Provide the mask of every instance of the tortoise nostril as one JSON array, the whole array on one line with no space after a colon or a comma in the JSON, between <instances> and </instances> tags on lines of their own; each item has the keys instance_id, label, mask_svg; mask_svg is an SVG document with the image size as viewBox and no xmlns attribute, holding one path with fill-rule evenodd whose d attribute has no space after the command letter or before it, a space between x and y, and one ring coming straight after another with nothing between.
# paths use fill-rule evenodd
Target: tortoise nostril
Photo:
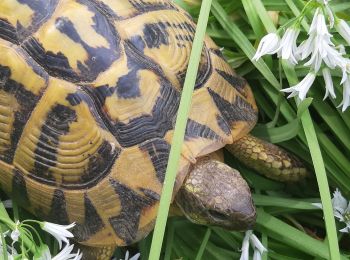
<instances>
[{"instance_id":1,"label":"tortoise nostril","mask_svg":"<svg viewBox=\"0 0 350 260\"><path fill-rule=\"evenodd\" d=\"M226 215L215 210L208 210L208 213L215 219L219 220L226 221L227 219Z\"/></svg>"}]
</instances>

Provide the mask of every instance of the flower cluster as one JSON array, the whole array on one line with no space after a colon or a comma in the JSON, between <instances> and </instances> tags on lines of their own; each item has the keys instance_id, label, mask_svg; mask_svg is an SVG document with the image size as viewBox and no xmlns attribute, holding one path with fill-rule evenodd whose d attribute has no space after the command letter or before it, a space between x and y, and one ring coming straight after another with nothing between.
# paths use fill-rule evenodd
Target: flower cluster
<instances>
[{"instance_id":1,"label":"flower cluster","mask_svg":"<svg viewBox=\"0 0 350 260\"><path fill-rule=\"evenodd\" d=\"M1 220L10 229L0 234L4 238L0 240L0 259L4 254L4 248L6 251L8 259L17 259L21 256L21 259L28 259L27 253L31 251L34 260L80 260L83 255L79 252L73 253L73 249L74 245L70 245L68 238L73 238L73 234L67 229L71 229L76 224L64 225L60 225L48 222L42 222L34 220L25 220L21 222L19 221L13 222L7 215L1 214L0 222ZM48 246L44 244L36 231L35 233L37 240L35 240L31 231L34 228L28 224L30 222L39 224L42 229L54 237L58 242L60 251L57 255L52 257ZM23 253L18 253L16 249L18 247ZM66 243L62 250L62 242ZM5 245L1 242L6 241ZM39 240L39 246L37 243Z\"/></svg>"},{"instance_id":2,"label":"flower cluster","mask_svg":"<svg viewBox=\"0 0 350 260\"><path fill-rule=\"evenodd\" d=\"M308 34L308 38L298 46L297 41L300 31L300 24L305 15L303 13L292 25L286 29L282 39L278 33L271 33L262 38L253 60L258 60L264 55L269 55L276 54L284 60L288 60L291 64L295 65L304 60L308 59L303 65L310 68L310 70L303 80L296 85L282 90L284 92L290 93L289 97L298 96L301 101L306 97L308 91L314 82L318 73L321 71L325 82L326 91L324 99L328 97L336 98L334 87L330 70L339 70L342 74L342 78L340 83L343 87L343 99L340 105L344 112L350 105L350 59L346 57L345 49L343 45L335 45L333 37L328 28L335 28L339 34L343 37L346 43L350 46L350 26L343 20L336 17L333 13L326 0L320 1L311 0L308 2L315 2L319 3L315 11L314 16ZM325 17L328 17L328 25Z\"/></svg>"},{"instance_id":3,"label":"flower cluster","mask_svg":"<svg viewBox=\"0 0 350 260\"><path fill-rule=\"evenodd\" d=\"M333 194L332 203L334 216L341 222L345 223L346 227L338 231L343 232L350 233L350 201L348 202L342 195L341 193L337 188ZM313 203L313 205L317 207L322 209L322 204L320 203Z\"/></svg>"},{"instance_id":4,"label":"flower cluster","mask_svg":"<svg viewBox=\"0 0 350 260\"><path fill-rule=\"evenodd\" d=\"M249 249L250 243L252 244L254 251L253 260L261 260L261 257L264 252L268 250L262 245L262 244L257 237L253 234L252 230L248 230L247 232L246 230L245 236L242 243L242 247L241 249L242 253L240 259L241 260L249 260Z\"/></svg>"}]
</instances>

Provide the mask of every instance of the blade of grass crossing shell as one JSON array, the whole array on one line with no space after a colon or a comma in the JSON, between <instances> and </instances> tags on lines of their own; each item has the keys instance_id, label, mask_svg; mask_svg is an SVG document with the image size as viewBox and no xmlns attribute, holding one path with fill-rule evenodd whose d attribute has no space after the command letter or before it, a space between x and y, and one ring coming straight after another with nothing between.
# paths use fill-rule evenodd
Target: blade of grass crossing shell
<instances>
[{"instance_id":1,"label":"blade of grass crossing shell","mask_svg":"<svg viewBox=\"0 0 350 260\"><path fill-rule=\"evenodd\" d=\"M149 259L154 260L159 259L164 233L166 223L176 175L178 168L182 145L184 137L193 91L196 79L202 48L212 0L204 0L202 4L194 40L184 85L182 93L172 142L164 184L154 231L152 241Z\"/></svg>"}]
</instances>

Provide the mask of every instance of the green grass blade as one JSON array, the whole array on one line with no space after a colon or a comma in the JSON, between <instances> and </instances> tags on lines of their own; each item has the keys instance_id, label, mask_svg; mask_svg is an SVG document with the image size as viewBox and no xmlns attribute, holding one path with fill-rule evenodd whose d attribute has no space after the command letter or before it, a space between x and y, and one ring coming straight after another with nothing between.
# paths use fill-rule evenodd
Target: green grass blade
<instances>
[{"instance_id":1,"label":"green grass blade","mask_svg":"<svg viewBox=\"0 0 350 260\"><path fill-rule=\"evenodd\" d=\"M317 137L311 116L310 115L309 111L305 111L301 117L301 120L304 130L312 159L316 175L316 177L322 202L325 221L325 227L326 225L328 243L330 255L330 259L340 259L340 255L338 242L337 233L331 200L331 198L325 167ZM296 85L299 81L293 69L286 62L282 62L288 81L290 85Z\"/></svg>"},{"instance_id":2,"label":"green grass blade","mask_svg":"<svg viewBox=\"0 0 350 260\"><path fill-rule=\"evenodd\" d=\"M296 248L302 251L315 257L319 257L323 259L347 259L344 257L340 258L340 255L336 256L331 256L334 258L329 258L329 251L326 245L321 241L315 239L295 228L289 225L267 213L261 209L257 209L257 222L256 226L257 230L267 233L271 237L288 245L293 248ZM285 235L288 234L288 236Z\"/></svg>"},{"instance_id":3,"label":"green grass blade","mask_svg":"<svg viewBox=\"0 0 350 260\"><path fill-rule=\"evenodd\" d=\"M205 249L211 234L211 230L209 227L206 232L201 245L198 252L196 257L195 260L201 260Z\"/></svg>"},{"instance_id":4,"label":"green grass blade","mask_svg":"<svg viewBox=\"0 0 350 260\"><path fill-rule=\"evenodd\" d=\"M287 198L273 197L265 195L255 194L253 194L253 198L254 202L257 206L273 206L277 207L286 208L306 210L316 210L317 208L310 203L312 202L305 202L305 198L304 200L291 199ZM313 201L316 202L317 200Z\"/></svg>"},{"instance_id":5,"label":"green grass blade","mask_svg":"<svg viewBox=\"0 0 350 260\"><path fill-rule=\"evenodd\" d=\"M212 0L205 0L202 4L199 18L190 58L187 72L181 98L170 152L160 203L153 236L149 259L154 260L159 259L160 255L163 238L170 204L176 175L177 173L181 150L185 132L193 91L196 79L203 43Z\"/></svg>"}]
</instances>

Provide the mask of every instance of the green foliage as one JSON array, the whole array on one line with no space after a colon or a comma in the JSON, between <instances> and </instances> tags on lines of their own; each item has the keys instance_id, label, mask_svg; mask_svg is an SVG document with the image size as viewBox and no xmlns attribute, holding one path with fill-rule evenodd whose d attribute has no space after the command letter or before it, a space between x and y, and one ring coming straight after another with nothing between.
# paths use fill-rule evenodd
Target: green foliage
<instances>
[{"instance_id":1,"label":"green foliage","mask_svg":"<svg viewBox=\"0 0 350 260\"><path fill-rule=\"evenodd\" d=\"M253 90L260 112L258 126L253 130L254 134L282 146L302 159L316 175L301 183L295 184L284 184L269 180L246 168L229 155L225 154L226 162L241 172L251 186L255 202L258 208L258 217L255 233L260 235L263 242L269 251L262 259L345 259L349 252L349 247L338 246L337 232L342 225L335 226L329 193L338 187L346 197L350 198L350 164L349 157L350 109L343 113L335 107L341 102L340 75L333 75L338 99L334 101L329 100L323 101L324 85L322 79L316 82L309 93L309 98L298 107L294 99L287 99L279 90L289 87L306 75L307 71L300 64L295 68L289 67L275 57L265 57L257 61L251 61L260 40L266 33L273 32L282 25L300 14L306 2L285 0L244 0L240 1L220 0L213 1L207 32L219 46L224 47L224 55L235 70L247 79ZM183 218L169 218L162 252L161 259L201 259L239 259L241 245L244 234L237 232L231 232L218 228L211 228L195 225ZM333 0L331 4L337 15L345 19L350 18L348 1ZM192 4L197 1L174 0L178 4L187 10L197 19L201 5ZM147 246L151 243L150 236L140 243L141 255L147 259ZM324 208L324 215L310 203L322 201ZM341 246L349 242L349 235L339 236ZM301 23L307 30L311 17ZM272 15L279 19L271 19ZM198 24L200 28L206 25ZM275 11L271 15L268 11Z\"/></svg>"}]
</instances>

